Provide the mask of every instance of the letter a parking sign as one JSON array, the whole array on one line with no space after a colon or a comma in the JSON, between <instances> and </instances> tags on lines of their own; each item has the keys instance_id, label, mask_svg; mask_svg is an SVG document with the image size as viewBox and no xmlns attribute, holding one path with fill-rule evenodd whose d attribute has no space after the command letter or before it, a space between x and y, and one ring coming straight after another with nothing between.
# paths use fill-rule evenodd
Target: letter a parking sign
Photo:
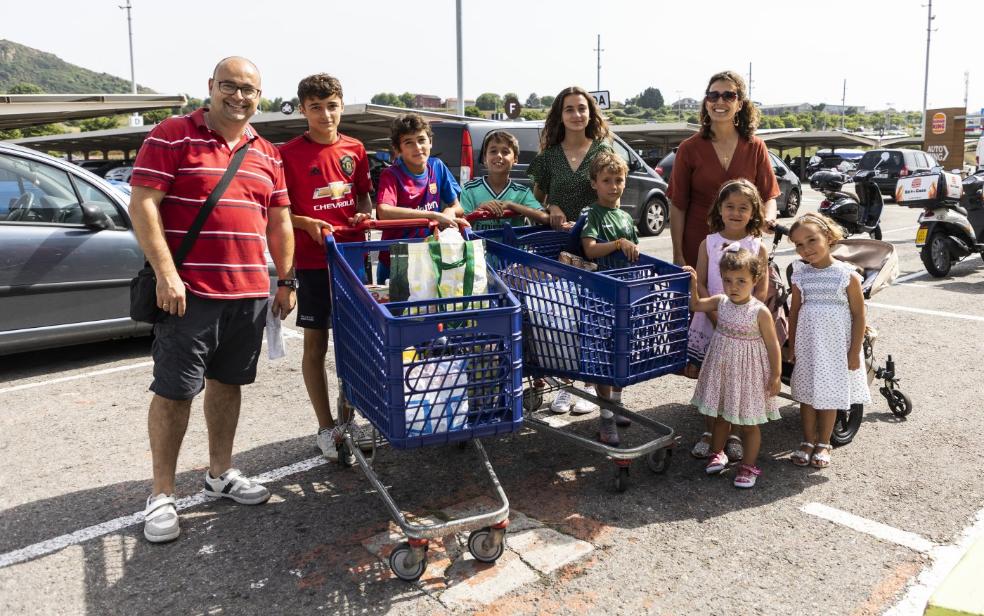
<instances>
[{"instance_id":1,"label":"letter a parking sign","mask_svg":"<svg viewBox=\"0 0 984 616\"><path fill-rule=\"evenodd\" d=\"M607 91L593 91L588 93L594 98L601 109L610 109L610 92L606 90Z\"/></svg>"}]
</instances>

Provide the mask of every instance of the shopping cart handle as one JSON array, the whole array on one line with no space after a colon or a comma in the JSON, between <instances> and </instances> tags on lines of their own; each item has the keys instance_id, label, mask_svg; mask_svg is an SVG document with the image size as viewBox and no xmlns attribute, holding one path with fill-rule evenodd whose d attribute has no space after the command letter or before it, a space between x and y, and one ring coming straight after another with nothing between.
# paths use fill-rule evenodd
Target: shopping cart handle
<instances>
[{"instance_id":1,"label":"shopping cart handle","mask_svg":"<svg viewBox=\"0 0 984 616\"><path fill-rule=\"evenodd\" d=\"M470 222L474 220L499 219L503 219L518 216L514 211L508 209L504 209L501 215L496 215L488 210L478 209L465 216L465 219Z\"/></svg>"},{"instance_id":2,"label":"shopping cart handle","mask_svg":"<svg viewBox=\"0 0 984 616\"><path fill-rule=\"evenodd\" d=\"M420 219L399 219L385 220L367 219L354 226L337 226L337 230L348 230L363 231L374 230L418 228L430 227L432 233L436 231L438 227L437 221L422 218ZM322 234L327 237L332 234L332 230L323 227Z\"/></svg>"}]
</instances>

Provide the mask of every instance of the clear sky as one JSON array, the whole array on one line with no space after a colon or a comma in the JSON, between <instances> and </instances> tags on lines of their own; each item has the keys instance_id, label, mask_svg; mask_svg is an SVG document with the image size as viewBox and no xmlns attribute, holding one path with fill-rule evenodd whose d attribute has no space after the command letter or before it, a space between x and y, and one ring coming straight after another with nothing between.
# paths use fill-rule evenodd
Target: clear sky
<instances>
[{"instance_id":1,"label":"clear sky","mask_svg":"<svg viewBox=\"0 0 984 616\"><path fill-rule=\"evenodd\" d=\"M602 35L601 88L610 90L613 100L623 100L652 85L659 88L668 104L679 97L699 98L711 73L729 68L746 75L752 63L752 97L763 103L840 103L843 80L847 80L846 104L878 109L920 110L922 105L927 16L924 0L706 0L675 2L610 0L589 3L583 0L463 0L465 98L485 92L551 95L571 84L596 89L596 35ZM327 71L342 79L346 102L365 102L378 91L426 93L448 98L456 95L455 0L349 0L208 2L132 0L137 81L162 93L186 93L203 98L214 62L227 55L246 55L261 68L265 97L293 97L298 79L313 72ZM56 54L80 67L130 78L125 12L117 7L126 0L34 0L4 3L0 37ZM970 71L969 110L984 108L984 48L980 3L968 0L935 0L928 107L963 105L965 71Z\"/></svg>"}]
</instances>

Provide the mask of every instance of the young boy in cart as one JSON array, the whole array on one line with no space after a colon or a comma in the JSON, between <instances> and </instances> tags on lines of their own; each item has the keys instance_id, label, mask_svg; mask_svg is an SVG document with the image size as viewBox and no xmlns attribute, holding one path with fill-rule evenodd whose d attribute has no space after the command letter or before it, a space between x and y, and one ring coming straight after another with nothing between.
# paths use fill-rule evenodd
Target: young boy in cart
<instances>
[{"instance_id":1,"label":"young boy in cart","mask_svg":"<svg viewBox=\"0 0 984 616\"><path fill-rule=\"evenodd\" d=\"M377 194L377 216L378 220L413 219L424 218L435 221L442 227L468 226L468 222L454 217L459 205L458 199L461 189L448 168L440 159L430 157L433 135L428 122L417 113L409 113L395 119L391 127L391 145L399 155L394 164L384 170L380 176ZM401 239L424 237L429 231L425 228L387 229L383 231L381 240ZM390 270L389 252L380 252L377 273L377 283L381 284L389 279Z\"/></svg>"},{"instance_id":2,"label":"young boy in cart","mask_svg":"<svg viewBox=\"0 0 984 616\"><path fill-rule=\"evenodd\" d=\"M345 228L369 218L372 210L370 195L371 185L366 150L361 142L337 132L344 107L342 86L335 77L322 73L305 77L298 85L299 110L308 122L307 132L280 146L290 202L291 220L294 227L298 306L297 325L305 330L301 373L318 422L316 441L324 456L330 460L338 460L338 446L342 439L340 427L332 417L325 369L331 314L328 274L322 229L333 230L337 242L365 241L365 233ZM339 409L339 422L349 421L345 409ZM365 440L356 433L356 441Z\"/></svg>"},{"instance_id":3,"label":"young boy in cart","mask_svg":"<svg viewBox=\"0 0 984 616\"><path fill-rule=\"evenodd\" d=\"M515 136L504 130L493 130L486 135L479 155L488 170L488 175L468 181L463 188L456 213L462 216L468 215L477 210L488 211L495 219L474 221L471 225L477 229L487 229L498 228L505 224L516 225L530 224L526 220L543 225L549 224L549 217L533 194L531 188L511 180L510 175L512 169L519 157L520 150L519 143ZM515 216L498 220L506 210L514 212Z\"/></svg>"}]
</instances>

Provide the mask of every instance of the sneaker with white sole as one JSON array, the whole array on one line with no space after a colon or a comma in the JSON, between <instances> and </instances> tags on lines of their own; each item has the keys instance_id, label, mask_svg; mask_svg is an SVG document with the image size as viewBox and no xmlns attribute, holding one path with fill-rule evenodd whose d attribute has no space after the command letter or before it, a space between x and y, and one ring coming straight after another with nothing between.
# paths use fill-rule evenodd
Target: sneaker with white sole
<instances>
[{"instance_id":1,"label":"sneaker with white sole","mask_svg":"<svg viewBox=\"0 0 984 616\"><path fill-rule=\"evenodd\" d=\"M557 414L561 414L569 412L574 403L574 397L568 390L560 390L550 405L550 411Z\"/></svg>"},{"instance_id":2,"label":"sneaker with white sole","mask_svg":"<svg viewBox=\"0 0 984 616\"><path fill-rule=\"evenodd\" d=\"M709 461L705 468L706 474L711 475L720 473L726 468L729 462L727 455L722 451L714 454Z\"/></svg>"},{"instance_id":3,"label":"sneaker with white sole","mask_svg":"<svg viewBox=\"0 0 984 616\"><path fill-rule=\"evenodd\" d=\"M145 510L143 511L144 519L144 535L147 540L153 543L161 543L175 540L180 535L179 519L176 511L174 495L161 494L148 496Z\"/></svg>"},{"instance_id":4,"label":"sneaker with white sole","mask_svg":"<svg viewBox=\"0 0 984 616\"><path fill-rule=\"evenodd\" d=\"M588 400L582 399L576 396L571 396L574 400L574 404L570 412L573 415L582 415L591 413L599 410L599 405ZM587 386L584 391L592 396L596 396L597 394L594 386Z\"/></svg>"},{"instance_id":5,"label":"sneaker with white sole","mask_svg":"<svg viewBox=\"0 0 984 616\"><path fill-rule=\"evenodd\" d=\"M270 492L263 485L253 482L242 475L241 471L233 468L228 470L217 478L213 478L207 470L205 474L204 479L205 486L204 491L207 496L229 498L241 504L256 505L266 502L270 497Z\"/></svg>"},{"instance_id":6,"label":"sneaker with white sole","mask_svg":"<svg viewBox=\"0 0 984 616\"><path fill-rule=\"evenodd\" d=\"M326 427L319 430L316 436L316 442L324 457L331 461L338 461L338 449L335 440L335 435L338 427L328 428Z\"/></svg>"},{"instance_id":7,"label":"sneaker with white sole","mask_svg":"<svg viewBox=\"0 0 984 616\"><path fill-rule=\"evenodd\" d=\"M617 426L614 417L609 418L601 417L599 427L599 441L604 444L614 447L618 447L620 444L620 438Z\"/></svg>"}]
</instances>

